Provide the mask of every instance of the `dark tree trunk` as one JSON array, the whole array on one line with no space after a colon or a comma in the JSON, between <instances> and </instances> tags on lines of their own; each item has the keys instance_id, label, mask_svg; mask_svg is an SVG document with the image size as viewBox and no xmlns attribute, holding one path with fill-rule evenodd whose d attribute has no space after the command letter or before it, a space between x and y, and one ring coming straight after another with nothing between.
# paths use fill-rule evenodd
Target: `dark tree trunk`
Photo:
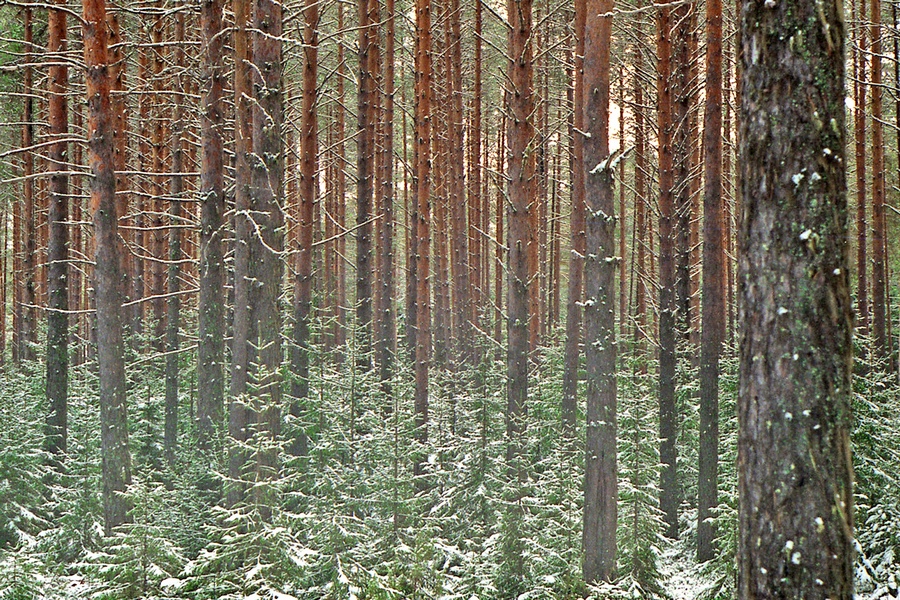
<instances>
[{"instance_id":1,"label":"dark tree trunk","mask_svg":"<svg viewBox=\"0 0 900 600\"><path fill-rule=\"evenodd\" d=\"M182 233L183 221L181 201L184 189L183 171L185 162L183 137L186 128L183 101L186 88L183 76L177 75L174 82L176 90L173 115L171 148L172 156L172 175L170 183L170 222L168 256L168 289L166 331L165 398L164 446L166 458L170 465L174 464L177 449L179 376L180 279L181 275L180 261L182 257ZM179 65L184 63L184 11L176 14L174 62Z\"/></svg>"},{"instance_id":2,"label":"dark tree trunk","mask_svg":"<svg viewBox=\"0 0 900 600\"><path fill-rule=\"evenodd\" d=\"M660 7L657 17L657 68L659 183L659 396L661 482L660 487L660 506L666 526L665 535L671 538L678 537L678 512L680 501L677 476L677 450L678 414L675 398L675 315L676 311L675 242L674 232L675 226L674 194L675 188L673 133L675 126L673 121L672 74L672 25L673 17L670 7Z\"/></svg>"},{"instance_id":3,"label":"dark tree trunk","mask_svg":"<svg viewBox=\"0 0 900 600\"><path fill-rule=\"evenodd\" d=\"M866 150L866 98L867 94L866 73L866 28L861 26L858 30L857 43L853 45L854 88L854 119L857 208L856 220L857 236L857 325L864 335L868 333L869 325L867 238L867 225L866 217L867 205ZM859 21L866 22L866 0L859 0ZM857 8L857 0L853 1L853 9Z\"/></svg>"},{"instance_id":4,"label":"dark tree trunk","mask_svg":"<svg viewBox=\"0 0 900 600\"><path fill-rule=\"evenodd\" d=\"M396 333L396 326L393 307L395 293L393 245L394 219L393 151L394 87L394 62L395 28L394 0L386 0L384 64L383 73L383 92L382 109L383 121L381 139L380 183L381 187L380 251L378 256L380 280L377 309L379 326L378 355L379 375L386 397L386 406L391 406L391 381L393 374L393 361Z\"/></svg>"},{"instance_id":5,"label":"dark tree trunk","mask_svg":"<svg viewBox=\"0 0 900 600\"><path fill-rule=\"evenodd\" d=\"M768 5L748 0L741 5L742 51L740 159L743 213L739 246L740 318L741 322L738 457L740 508L739 513L738 584L739 598L774 598L849 599L853 596L852 469L849 441L851 419L852 311L849 291L844 116L844 27L839 5L805 1Z\"/></svg>"},{"instance_id":6,"label":"dark tree trunk","mask_svg":"<svg viewBox=\"0 0 900 600\"><path fill-rule=\"evenodd\" d=\"M719 360L724 333L725 315L723 276L724 251L722 190L722 0L707 0L707 19L706 102L704 114L704 201L703 205L702 320L700 370L700 444L699 455L697 552L698 560L704 562L714 558L715 552L717 492L718 480L718 394Z\"/></svg>"},{"instance_id":7,"label":"dark tree trunk","mask_svg":"<svg viewBox=\"0 0 900 600\"><path fill-rule=\"evenodd\" d=\"M223 53L224 0L204 0L201 5L203 114L201 120L201 167L200 198L201 202L200 271L198 310L198 348L197 387L204 392L199 394L197 404L198 428L198 441L201 449L209 449L222 425L224 388L223 362L224 358L225 316L225 272L223 247L225 202L224 191L223 133L224 123L224 82L226 77Z\"/></svg>"},{"instance_id":8,"label":"dark tree trunk","mask_svg":"<svg viewBox=\"0 0 900 600\"><path fill-rule=\"evenodd\" d=\"M577 0L575 4L575 34L572 157L571 161L572 185L572 209L570 226L572 238L572 250L570 254L569 266L565 350L561 412L563 427L568 435L574 435L577 413L577 392L581 337L581 305L584 256L586 251L585 226L585 198L583 158L583 112L580 107L583 94L583 60L584 56L586 7L585 0Z\"/></svg>"},{"instance_id":9,"label":"dark tree trunk","mask_svg":"<svg viewBox=\"0 0 900 600\"><path fill-rule=\"evenodd\" d=\"M233 322L231 395L228 431L235 443L229 450L229 477L236 483L241 480L247 457L239 443L247 440L249 434L248 427L254 415L247 403L248 380L251 361L250 343L256 330L251 323L251 305L257 301L255 292L250 283L251 248L253 232L249 216L250 202L252 135L252 92L249 63L251 58L248 31L250 12L249 0L234 0L234 95L235 113L234 117L235 177L234 309ZM237 502L243 498L243 488L236 484L230 488L228 495L229 503Z\"/></svg>"},{"instance_id":10,"label":"dark tree trunk","mask_svg":"<svg viewBox=\"0 0 900 600\"><path fill-rule=\"evenodd\" d=\"M21 269L23 273L22 301L17 357L21 361L35 361L35 346L37 342L37 325L36 260L37 251L36 238L35 201L34 152L25 152L23 157L24 177L23 185L22 236L20 247L22 251ZM24 26L25 64L23 71L24 104L23 117L23 147L30 148L34 143L34 115L33 48L33 10L26 6L23 11Z\"/></svg>"},{"instance_id":11,"label":"dark tree trunk","mask_svg":"<svg viewBox=\"0 0 900 600\"><path fill-rule=\"evenodd\" d=\"M583 575L586 582L612 581L616 564L617 484L616 435L616 341L615 326L616 223L613 181L615 163L609 152L610 46L612 27L613 0L588 0L586 6L583 91L575 110L581 111L585 130L583 162L586 210L586 244L591 250L584 259L584 334L587 377L586 406L586 433L583 542L584 552Z\"/></svg>"},{"instance_id":12,"label":"dark tree trunk","mask_svg":"<svg viewBox=\"0 0 900 600\"><path fill-rule=\"evenodd\" d=\"M128 431L122 314L120 246L117 228L116 189L114 166L114 119L110 99L110 78L107 48L106 9L104 0L83 0L83 26L86 92L88 107L87 135L91 170L91 210L93 217L95 249L95 286L100 394L101 444L104 529L107 534L129 519L130 501L123 494L131 481L130 456L128 445Z\"/></svg>"},{"instance_id":13,"label":"dark tree trunk","mask_svg":"<svg viewBox=\"0 0 900 600\"><path fill-rule=\"evenodd\" d=\"M522 516L519 502L523 469L521 453L526 421L531 318L529 314L532 265L529 260L530 253L537 249L530 247L534 240L531 213L534 208L534 184L535 158L533 152L534 129L532 0L509 0L507 12L509 20L507 59L509 88L506 93L508 157L507 184L508 253L507 382L506 434L507 448L506 457L510 504L504 552L508 576L517 583L524 573L520 529Z\"/></svg>"},{"instance_id":14,"label":"dark tree trunk","mask_svg":"<svg viewBox=\"0 0 900 600\"><path fill-rule=\"evenodd\" d=\"M252 50L254 98L252 125L252 143L250 209L255 223L250 245L250 277L256 287L251 305L249 319L256 333L251 339L256 360L253 370L253 394L257 415L257 433L260 437L256 467L257 480L273 479L277 474L277 453L275 443L280 433L282 390L280 371L282 363L281 320L279 305L284 263L281 255L284 247L283 181L284 177L282 59L282 4L274 0L257 0L253 17L253 46ZM255 485L254 495L264 518L268 518L271 501L265 486Z\"/></svg>"},{"instance_id":15,"label":"dark tree trunk","mask_svg":"<svg viewBox=\"0 0 900 600\"><path fill-rule=\"evenodd\" d=\"M298 258L298 269L295 284L294 321L294 344L292 348L292 368L294 377L291 388L292 401L290 408L291 415L298 419L302 417L304 403L309 394L309 351L313 265L312 256L313 251L314 209L316 198L317 113L316 98L318 56L318 3L314 0L307 0L304 10L304 54L301 129L300 200L299 228L297 244ZM294 456L306 455L307 443L305 434L298 426L290 445L290 451Z\"/></svg>"},{"instance_id":16,"label":"dark tree trunk","mask_svg":"<svg viewBox=\"0 0 900 600\"><path fill-rule=\"evenodd\" d=\"M883 129L883 104L881 51L881 0L871 0L871 99L872 121L872 169L873 185L872 200L873 204L872 219L873 223L872 240L872 330L876 356L885 360L888 356L888 342L886 330L887 311L886 304L886 295L885 224L884 206L885 200L885 143Z\"/></svg>"},{"instance_id":17,"label":"dark tree trunk","mask_svg":"<svg viewBox=\"0 0 900 600\"><path fill-rule=\"evenodd\" d=\"M69 201L68 161L68 143L61 140L68 135L68 113L66 96L68 84L68 70L62 57L66 51L66 13L61 10L50 10L48 16L48 55L53 64L49 69L50 81L49 109L48 113L51 136L61 139L49 147L48 155L50 175L48 229L48 291L46 377L46 392L49 408L47 420L47 448L52 454L65 453L67 445L68 339L68 230L67 226Z\"/></svg>"},{"instance_id":18,"label":"dark tree trunk","mask_svg":"<svg viewBox=\"0 0 900 600\"><path fill-rule=\"evenodd\" d=\"M430 167L431 163L431 87L432 74L431 55L431 20L429 0L416 0L415 9L416 18L415 75L415 125L414 182L416 209L416 218L414 222L416 241L416 309L415 386L414 408L415 412L415 440L423 446L428 440L429 378L429 368L431 353L430 247L431 193ZM423 471L424 447L419 447L413 455L413 474L417 479L417 489L424 488Z\"/></svg>"},{"instance_id":19,"label":"dark tree trunk","mask_svg":"<svg viewBox=\"0 0 900 600\"><path fill-rule=\"evenodd\" d=\"M371 332L373 309L373 292L372 288L373 264L372 258L373 230L372 219L375 178L374 167L375 163L376 89L375 74L377 70L378 54L377 18L378 0L359 0L359 83L357 113L358 123L357 146L357 172L356 289L356 329L359 367L366 371L370 368L372 356L372 341Z\"/></svg>"}]
</instances>

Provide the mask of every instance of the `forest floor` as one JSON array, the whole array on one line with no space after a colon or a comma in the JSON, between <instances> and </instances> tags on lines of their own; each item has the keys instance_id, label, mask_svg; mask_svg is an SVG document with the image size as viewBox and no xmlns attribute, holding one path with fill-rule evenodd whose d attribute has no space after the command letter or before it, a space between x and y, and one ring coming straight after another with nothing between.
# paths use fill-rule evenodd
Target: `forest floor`
<instances>
[{"instance_id":1,"label":"forest floor","mask_svg":"<svg viewBox=\"0 0 900 600\"><path fill-rule=\"evenodd\" d=\"M722 580L706 573L703 565L697 563L694 555L695 549L687 544L683 538L669 543L663 549L659 562L659 568L662 590L673 600L697 600L701 598L715 597L715 591L722 586Z\"/></svg>"}]
</instances>

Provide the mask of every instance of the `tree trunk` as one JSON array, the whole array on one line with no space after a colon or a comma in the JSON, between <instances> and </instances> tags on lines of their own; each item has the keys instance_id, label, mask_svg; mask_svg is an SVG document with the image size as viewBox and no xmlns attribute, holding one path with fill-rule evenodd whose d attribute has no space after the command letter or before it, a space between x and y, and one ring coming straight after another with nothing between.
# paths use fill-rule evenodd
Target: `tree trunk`
<instances>
[{"instance_id":1,"label":"tree trunk","mask_svg":"<svg viewBox=\"0 0 900 600\"><path fill-rule=\"evenodd\" d=\"M50 411L47 418L47 449L53 454L65 453L67 444L68 339L68 231L66 223L68 219L68 177L65 173L68 169L68 143L60 140L50 146L48 154L50 173L48 229L48 272L47 353L46 393ZM54 64L49 68L50 82L49 108L48 113L51 137L64 138L68 136L68 113L66 95L68 84L68 70L62 58L66 50L66 13L61 10L50 10L48 16L48 55Z\"/></svg>"},{"instance_id":2,"label":"tree trunk","mask_svg":"<svg viewBox=\"0 0 900 600\"><path fill-rule=\"evenodd\" d=\"M577 413L577 390L581 337L581 309L583 266L586 249L585 226L585 201L583 149L583 112L580 107L583 97L583 65L585 40L586 0L576 0L575 5L575 47L574 58L572 155L570 167L572 175L571 183L572 187L571 197L572 209L570 226L572 238L572 248L570 253L567 298L566 334L561 412L563 428L568 435L574 435Z\"/></svg>"},{"instance_id":3,"label":"tree trunk","mask_svg":"<svg viewBox=\"0 0 900 600\"><path fill-rule=\"evenodd\" d=\"M198 395L197 409L198 423L198 444L201 449L209 449L222 425L224 388L223 362L224 358L225 318L225 272L223 247L225 202L224 191L224 91L225 69L223 53L224 0L204 0L201 4L203 113L201 119L201 140L202 154L200 191L201 209L199 298L198 303L198 346L197 387L204 392Z\"/></svg>"},{"instance_id":4,"label":"tree trunk","mask_svg":"<svg viewBox=\"0 0 900 600\"><path fill-rule=\"evenodd\" d=\"M256 333L251 321L251 305L256 303L256 293L250 284L251 250L253 232L249 216L250 202L252 135L252 92L249 63L251 57L248 35L250 12L249 0L234 0L233 6L235 26L234 33L234 105L235 189L234 302L232 354L231 400L229 406L229 435L234 441L229 451L229 475L233 482L240 482L247 458L246 453L240 446L240 442L246 441L249 433L248 428L253 416L246 397L250 365L252 360L250 343ZM235 483L228 492L228 500L231 505L243 498L243 488Z\"/></svg>"},{"instance_id":5,"label":"tree trunk","mask_svg":"<svg viewBox=\"0 0 900 600\"><path fill-rule=\"evenodd\" d=\"M616 563L617 486L616 438L616 353L615 313L616 297L615 276L617 268L615 199L613 185L615 163L609 151L610 54L613 0L588 0L584 33L584 78L582 96L576 109L581 111L585 130L583 164L586 208L586 245L592 250L586 256L584 267L584 331L587 377L586 410L585 494L583 540L584 551L583 576L587 583L613 580Z\"/></svg>"},{"instance_id":6,"label":"tree trunk","mask_svg":"<svg viewBox=\"0 0 900 600\"><path fill-rule=\"evenodd\" d=\"M742 4L741 178L743 210L739 254L741 312L738 463L740 504L739 516L738 587L740 598L814 598L849 599L853 596L852 469L849 441L851 418L852 315L849 290L845 167L843 22L839 5L802 1L769 6L748 0Z\"/></svg>"},{"instance_id":7,"label":"tree trunk","mask_svg":"<svg viewBox=\"0 0 900 600\"><path fill-rule=\"evenodd\" d=\"M83 26L86 92L88 107L87 135L91 170L91 211L93 216L95 249L95 286L100 394L101 444L104 529L108 536L113 529L129 520L130 502L123 494L131 481L126 404L126 386L122 316L120 245L117 228L116 189L114 166L114 117L110 101L110 78L107 47L106 11L105 0L83 0Z\"/></svg>"},{"instance_id":8,"label":"tree trunk","mask_svg":"<svg viewBox=\"0 0 900 600\"><path fill-rule=\"evenodd\" d=\"M257 415L257 431L259 436L256 480L270 480L277 476L277 453L275 445L280 432L282 390L280 371L282 363L281 320L279 305L284 263L281 255L284 247L283 181L284 177L282 63L282 4L274 0L256 0L253 21L253 39L254 103L252 123L252 148L250 206L255 228L250 244L250 278L256 287L248 317L257 334L251 337L257 364L253 370L253 394ZM254 495L264 518L268 517L271 501L265 486L255 485Z\"/></svg>"},{"instance_id":9,"label":"tree trunk","mask_svg":"<svg viewBox=\"0 0 900 600\"><path fill-rule=\"evenodd\" d=\"M534 129L532 0L509 0L507 12L509 21L507 58L509 88L506 92L508 159L507 182L508 255L507 386L507 447L506 458L510 505L504 551L507 573L511 580L518 582L524 573L521 536L519 530L523 516L518 502L521 492L520 480L524 473L521 454L522 442L526 424L530 338L530 318L529 314L532 265L529 260L530 253L534 251L531 212L534 208L534 182L535 160L533 152Z\"/></svg>"},{"instance_id":10,"label":"tree trunk","mask_svg":"<svg viewBox=\"0 0 900 600\"><path fill-rule=\"evenodd\" d=\"M872 258L873 262L872 281L872 329L876 356L881 359L888 358L888 343L886 329L887 310L885 303L886 294L885 229L884 205L885 201L885 168L883 121L881 44L881 0L871 0L871 84L872 135L873 205Z\"/></svg>"},{"instance_id":11,"label":"tree trunk","mask_svg":"<svg viewBox=\"0 0 900 600\"><path fill-rule=\"evenodd\" d=\"M177 449L179 376L180 279L181 275L180 261L182 257L182 230L183 222L181 202L184 190L183 172L185 163L183 139L186 127L183 100L186 88L183 76L177 74L174 83L175 91L174 112L172 126L172 174L170 182L170 222L168 256L168 291L170 295L167 299L165 384L165 413L164 444L166 459L170 465L174 464ZM183 11L176 14L174 64L184 64L184 23L185 15Z\"/></svg>"},{"instance_id":12,"label":"tree trunk","mask_svg":"<svg viewBox=\"0 0 900 600\"><path fill-rule=\"evenodd\" d=\"M357 146L357 172L356 289L356 325L358 364L365 371L371 366L372 344L371 333L373 306L372 273L373 269L372 258L373 226L371 221L375 180L374 166L375 162L376 91L375 78L378 56L377 16L378 6L377 0L359 0L359 81L357 115L358 123Z\"/></svg>"},{"instance_id":13,"label":"tree trunk","mask_svg":"<svg viewBox=\"0 0 900 600\"><path fill-rule=\"evenodd\" d=\"M304 50L301 128L300 201L299 228L297 244L298 258L298 269L295 284L294 323L294 343L292 349L292 368L294 377L291 388L292 401L289 413L298 420L302 417L304 403L309 394L309 352L313 264L312 255L313 250L314 210L316 199L317 113L316 101L318 54L318 3L314 0L307 0L304 9ZM299 424L289 447L291 454L296 456L305 455L307 447L306 437Z\"/></svg>"},{"instance_id":14,"label":"tree trunk","mask_svg":"<svg viewBox=\"0 0 900 600\"><path fill-rule=\"evenodd\" d=\"M415 426L415 440L423 446L428 440L429 380L429 367L431 352L430 248L431 192L430 168L431 162L431 83L432 77L431 54L431 20L429 0L416 0L415 9L416 22L415 69L415 126L414 183L416 203L416 220L414 224L416 233L416 321L414 422ZM417 490L424 487L423 471L424 447L418 447L413 456L413 474L417 481Z\"/></svg>"},{"instance_id":15,"label":"tree trunk","mask_svg":"<svg viewBox=\"0 0 900 600\"><path fill-rule=\"evenodd\" d=\"M22 251L23 291L18 350L19 361L32 361L36 359L35 348L37 341L37 328L36 257L37 253L36 238L34 160L34 152L25 152L23 158L24 166L22 228ZM34 143L34 105L33 96L35 92L33 78L33 10L27 6L23 9L25 50L23 76L24 109L23 114L23 147L30 148Z\"/></svg>"},{"instance_id":16,"label":"tree trunk","mask_svg":"<svg viewBox=\"0 0 900 600\"><path fill-rule=\"evenodd\" d=\"M868 268L867 251L867 225L866 217L867 205L866 152L866 116L865 112L867 91L866 76L866 27L860 27L857 31L858 38L853 46L854 88L854 119L857 210L856 218L857 236L857 324L863 334L868 334L869 326L869 312L867 272ZM859 22L866 22L866 0L859 0ZM853 5L855 11L858 2L854 0Z\"/></svg>"},{"instance_id":17,"label":"tree trunk","mask_svg":"<svg viewBox=\"0 0 900 600\"><path fill-rule=\"evenodd\" d=\"M395 28L394 0L386 0L384 64L383 73L383 95L382 108L383 120L381 140L381 203L379 268L380 278L380 287L378 313L379 328L378 353L379 376L386 396L386 406L392 406L390 381L393 375L393 361L396 333L396 327L393 307L395 292L393 246L394 218L393 152L394 86L394 62Z\"/></svg>"},{"instance_id":18,"label":"tree trunk","mask_svg":"<svg viewBox=\"0 0 900 600\"><path fill-rule=\"evenodd\" d=\"M674 226L676 217L674 207L675 184L673 134L675 127L673 120L672 71L672 32L673 16L670 7L661 7L657 14L657 69L659 182L659 362L660 460L661 464L660 505L666 526L665 535L671 538L678 537L678 512L680 501L677 477L677 450L678 414L675 399L675 331L676 295Z\"/></svg>"},{"instance_id":19,"label":"tree trunk","mask_svg":"<svg viewBox=\"0 0 900 600\"><path fill-rule=\"evenodd\" d=\"M723 276L724 251L722 190L722 0L707 0L707 19L706 102L704 116L704 198L703 205L702 320L700 370L700 445L699 454L697 556L702 563L715 557L716 518L718 475L718 394L719 358L724 337L725 315Z\"/></svg>"}]
</instances>

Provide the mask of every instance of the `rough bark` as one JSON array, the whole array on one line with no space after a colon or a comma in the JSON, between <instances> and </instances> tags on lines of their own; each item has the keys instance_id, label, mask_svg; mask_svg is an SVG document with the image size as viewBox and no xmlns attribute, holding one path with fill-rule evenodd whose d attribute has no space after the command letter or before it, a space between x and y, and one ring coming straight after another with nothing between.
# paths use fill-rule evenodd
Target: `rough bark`
<instances>
[{"instance_id":1,"label":"rough bark","mask_svg":"<svg viewBox=\"0 0 900 600\"><path fill-rule=\"evenodd\" d=\"M586 432L583 542L584 552L583 575L586 582L611 581L614 575L616 563L617 485L616 437L616 354L615 313L616 297L615 276L617 268L615 200L613 182L615 159L609 151L610 57L613 0L588 0L586 6L583 90L579 105L585 129L583 165L586 209L586 246L591 249L584 258L584 332L587 378L586 403Z\"/></svg>"},{"instance_id":2,"label":"rough bark","mask_svg":"<svg viewBox=\"0 0 900 600\"><path fill-rule=\"evenodd\" d=\"M257 414L257 435L261 436L256 461L256 480L271 480L278 474L277 453L275 443L280 433L282 394L280 370L282 363L281 318L279 304L284 264L281 256L284 246L283 184L284 180L283 117L282 4L274 0L256 0L253 18L253 45L252 49L254 98L252 125L252 142L250 210L255 229L250 242L250 277L255 287L249 318L257 333L250 338L257 364L253 370L253 399ZM268 517L271 499L265 486L255 485L254 496L264 518Z\"/></svg>"},{"instance_id":3,"label":"rough bark","mask_svg":"<svg viewBox=\"0 0 900 600\"><path fill-rule=\"evenodd\" d=\"M738 582L739 598L772 598L849 599L853 596L852 467L849 444L852 352L851 337L852 321L849 289L845 153L843 22L839 5L805 1L767 5L749 0L741 4L742 55L740 148L742 213L739 254L739 273L741 308L738 465L740 504L739 515Z\"/></svg>"},{"instance_id":4,"label":"rough bark","mask_svg":"<svg viewBox=\"0 0 900 600\"><path fill-rule=\"evenodd\" d=\"M373 233L372 217L375 180L375 166L376 86L375 77L378 59L377 18L378 0L358 0L359 10L359 36L358 40L359 82L357 101L357 150L356 277L356 329L359 367L366 371L370 368L372 356L372 339L370 330L372 325L373 301L372 279L374 266L372 259Z\"/></svg>"},{"instance_id":5,"label":"rough bark","mask_svg":"<svg viewBox=\"0 0 900 600\"><path fill-rule=\"evenodd\" d=\"M170 185L170 226L168 244L168 266L167 270L168 288L166 328L165 401L164 447L166 458L170 465L175 463L177 445L179 389L179 336L181 299L179 293L181 272L183 211L181 202L184 190L183 172L185 163L184 136L186 126L183 100L186 88L183 76L178 75L174 82L175 92L171 147L172 159ZM184 63L184 11L176 14L174 62L179 65Z\"/></svg>"},{"instance_id":6,"label":"rough bark","mask_svg":"<svg viewBox=\"0 0 900 600\"><path fill-rule=\"evenodd\" d=\"M383 91L382 108L383 122L381 136L380 184L381 188L380 250L378 256L379 288L377 312L380 325L377 346L377 361L382 388L387 397L386 407L392 405L390 384L393 374L393 361L396 333L396 326L393 306L395 293L393 244L394 224L394 172L393 168L394 70L395 26L394 0L386 0L384 21L385 27L383 72L382 79Z\"/></svg>"},{"instance_id":7,"label":"rough bark","mask_svg":"<svg viewBox=\"0 0 900 600\"><path fill-rule=\"evenodd\" d=\"M867 225L866 214L867 210L866 145L866 116L865 112L867 92L866 76L866 28L861 26L858 30L858 39L853 48L854 86L854 123L857 211L856 215L857 237L857 324L862 334L867 334L869 329L869 316L867 242ZM866 19L866 0L859 0L859 18L863 23ZM853 1L853 9L857 8L857 2Z\"/></svg>"},{"instance_id":8,"label":"rough bark","mask_svg":"<svg viewBox=\"0 0 900 600\"><path fill-rule=\"evenodd\" d=\"M723 276L724 251L722 190L722 0L707 0L706 67L706 95L704 117L704 170L702 292L702 324L700 358L700 442L699 455L697 552L698 560L704 562L714 558L715 550L718 473L718 394L719 360L724 333L725 315Z\"/></svg>"},{"instance_id":9,"label":"rough bark","mask_svg":"<svg viewBox=\"0 0 900 600\"><path fill-rule=\"evenodd\" d=\"M224 0L203 0L201 7L203 112L201 118L201 173L200 188L201 214L198 316L198 349L197 384L202 393L198 395L197 407L198 425L198 443L201 449L209 449L222 425L224 389L223 361L224 357L225 319L225 272L223 247L225 202L224 189L224 83L226 75L223 54Z\"/></svg>"},{"instance_id":10,"label":"rough bark","mask_svg":"<svg viewBox=\"0 0 900 600\"><path fill-rule=\"evenodd\" d=\"M251 58L248 31L250 12L249 0L234 0L234 104L235 189L234 304L232 350L231 400L229 404L228 434L235 442L229 451L229 477L236 482L241 480L247 456L238 443L247 440L248 426L254 415L246 402L247 386L251 361L250 340L255 331L250 318L251 304L256 302L256 295L250 283L252 228L250 217L250 185L251 181L250 156L252 149L251 117L252 95L249 62ZM242 486L233 485L227 494L231 504L243 498Z\"/></svg>"},{"instance_id":11,"label":"rough bark","mask_svg":"<svg viewBox=\"0 0 900 600\"><path fill-rule=\"evenodd\" d=\"M68 219L69 194L68 167L68 143L61 140L68 135L68 111L66 95L68 84L68 70L62 58L66 50L66 13L62 10L50 10L48 16L48 55L53 64L49 69L50 81L48 116L51 136L60 140L50 146L48 153L50 175L48 229L48 306L47 317L46 392L49 408L47 420L47 448L52 454L65 453L67 445L68 340L68 229L66 223Z\"/></svg>"},{"instance_id":12,"label":"rough bark","mask_svg":"<svg viewBox=\"0 0 900 600\"><path fill-rule=\"evenodd\" d=\"M583 152L583 111L573 103L573 125L571 169L572 177L572 208L570 224L572 243L569 264L565 349L561 414L564 431L569 435L574 435L577 412L577 390L581 337L581 306L584 256L586 251ZM574 96L574 102L580 103L583 95L584 32L586 15L586 0L577 0L575 4Z\"/></svg>"},{"instance_id":13,"label":"rough bark","mask_svg":"<svg viewBox=\"0 0 900 600\"><path fill-rule=\"evenodd\" d=\"M431 20L429 0L416 0L415 9L416 22L415 69L415 129L414 180L416 211L416 320L414 420L415 424L415 438L419 444L424 444L428 437L428 420L429 398L428 390L431 349L430 252L431 186L430 174L431 156ZM419 478L423 475L423 448L418 448L414 455L413 476ZM424 484L420 478L417 486L420 490Z\"/></svg>"},{"instance_id":14,"label":"rough bark","mask_svg":"<svg viewBox=\"0 0 900 600\"><path fill-rule=\"evenodd\" d=\"M675 186L673 133L675 128L673 120L672 67L672 34L673 17L671 8L661 7L657 14L657 91L658 113L659 227L659 390L661 482L660 487L660 506L666 526L665 535L671 538L678 537L678 512L680 501L677 477L677 448L678 416L675 398L675 321L676 314L675 239L674 234L676 217L674 203Z\"/></svg>"},{"instance_id":15,"label":"rough bark","mask_svg":"<svg viewBox=\"0 0 900 600\"><path fill-rule=\"evenodd\" d=\"M301 118L300 197L297 248L298 268L295 283L294 322L294 343L291 350L293 377L291 388L292 400L289 413L296 419L302 418L304 400L309 396L309 355L313 260L314 207L316 202L317 109L316 96L318 57L318 3L314 0L307 0L304 9L304 46L303 81ZM302 429L298 428L291 442L290 451L294 456L306 454L307 441Z\"/></svg>"},{"instance_id":16,"label":"rough bark","mask_svg":"<svg viewBox=\"0 0 900 600\"><path fill-rule=\"evenodd\" d=\"M873 223L872 238L872 331L876 356L885 360L888 355L888 342L886 330L887 311L885 299L886 295L885 226L884 204L885 200L885 144L883 126L883 115L881 17L881 0L871 0L871 70L872 152L872 219Z\"/></svg>"},{"instance_id":17,"label":"rough bark","mask_svg":"<svg viewBox=\"0 0 900 600\"><path fill-rule=\"evenodd\" d=\"M96 302L98 355L100 390L101 452L104 528L107 534L129 519L130 502L123 494L131 481L126 404L126 385L122 320L121 269L115 193L116 189L114 166L114 119L110 99L110 78L107 45L106 8L104 0L83 0L83 28L86 92L88 108L87 133L90 165L92 174L90 199L94 228L95 254L94 286Z\"/></svg>"}]
</instances>

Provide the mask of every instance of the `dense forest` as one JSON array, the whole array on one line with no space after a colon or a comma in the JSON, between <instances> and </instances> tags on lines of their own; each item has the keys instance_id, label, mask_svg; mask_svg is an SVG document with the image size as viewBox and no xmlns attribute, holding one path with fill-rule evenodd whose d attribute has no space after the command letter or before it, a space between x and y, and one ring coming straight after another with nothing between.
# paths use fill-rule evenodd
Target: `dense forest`
<instances>
[{"instance_id":1,"label":"dense forest","mask_svg":"<svg viewBox=\"0 0 900 600\"><path fill-rule=\"evenodd\" d=\"M900 596L900 248L900 0L818 0L573 0L290 0L0 0L0 599L614 599L887 598Z\"/></svg>"}]
</instances>

